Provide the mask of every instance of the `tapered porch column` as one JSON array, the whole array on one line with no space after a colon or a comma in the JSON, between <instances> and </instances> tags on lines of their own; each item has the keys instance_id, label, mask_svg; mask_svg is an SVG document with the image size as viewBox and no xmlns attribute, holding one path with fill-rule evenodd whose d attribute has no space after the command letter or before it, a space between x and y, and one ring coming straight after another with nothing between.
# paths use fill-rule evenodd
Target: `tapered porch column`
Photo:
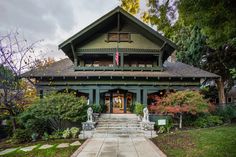
<instances>
[{"instance_id":1,"label":"tapered porch column","mask_svg":"<svg viewBox=\"0 0 236 157\"><path fill-rule=\"evenodd\" d=\"M124 113L126 113L127 107L127 93L125 91L124 96Z\"/></svg>"},{"instance_id":2,"label":"tapered porch column","mask_svg":"<svg viewBox=\"0 0 236 157\"><path fill-rule=\"evenodd\" d=\"M138 89L136 91L136 101L140 103L141 103L141 91L142 90Z\"/></svg>"},{"instance_id":3,"label":"tapered porch column","mask_svg":"<svg viewBox=\"0 0 236 157\"><path fill-rule=\"evenodd\" d=\"M89 89L89 104L93 104L93 89Z\"/></svg>"},{"instance_id":4,"label":"tapered porch column","mask_svg":"<svg viewBox=\"0 0 236 157\"><path fill-rule=\"evenodd\" d=\"M147 105L147 89L143 89L143 103L146 107Z\"/></svg>"},{"instance_id":5,"label":"tapered porch column","mask_svg":"<svg viewBox=\"0 0 236 157\"><path fill-rule=\"evenodd\" d=\"M100 90L98 89L96 89L96 105L100 105Z\"/></svg>"},{"instance_id":6,"label":"tapered porch column","mask_svg":"<svg viewBox=\"0 0 236 157\"><path fill-rule=\"evenodd\" d=\"M110 92L110 113L113 113L113 94L114 93Z\"/></svg>"}]
</instances>

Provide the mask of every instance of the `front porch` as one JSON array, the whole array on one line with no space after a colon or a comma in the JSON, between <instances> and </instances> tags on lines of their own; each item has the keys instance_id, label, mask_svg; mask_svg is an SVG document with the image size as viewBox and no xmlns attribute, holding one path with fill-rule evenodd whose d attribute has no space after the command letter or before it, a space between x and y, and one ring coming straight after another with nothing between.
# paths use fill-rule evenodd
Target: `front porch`
<instances>
[{"instance_id":1,"label":"front porch","mask_svg":"<svg viewBox=\"0 0 236 157\"><path fill-rule=\"evenodd\" d=\"M85 96L88 100L88 104L105 105L107 109L106 112L107 113L123 114L124 113L132 113L132 106L137 102L144 104L146 106L155 104L155 101L157 101L156 97L162 96L166 93L171 92L176 90L193 89L197 89L197 87L195 86L170 86L172 87L166 86L104 86L100 85L102 86L56 86L52 87L48 86L44 86L38 91L41 97L46 93L53 90L61 91L64 90L72 90L77 93L75 94L78 96Z\"/></svg>"}]
</instances>

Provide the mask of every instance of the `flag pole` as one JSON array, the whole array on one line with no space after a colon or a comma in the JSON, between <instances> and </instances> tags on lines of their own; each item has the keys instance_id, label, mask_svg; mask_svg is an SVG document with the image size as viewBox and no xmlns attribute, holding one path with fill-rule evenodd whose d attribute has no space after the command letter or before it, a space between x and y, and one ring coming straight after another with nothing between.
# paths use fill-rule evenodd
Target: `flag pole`
<instances>
[{"instance_id":1,"label":"flag pole","mask_svg":"<svg viewBox=\"0 0 236 157\"><path fill-rule=\"evenodd\" d=\"M116 52L115 56L116 66L119 66L119 50L118 46L119 48L118 43L117 41Z\"/></svg>"}]
</instances>

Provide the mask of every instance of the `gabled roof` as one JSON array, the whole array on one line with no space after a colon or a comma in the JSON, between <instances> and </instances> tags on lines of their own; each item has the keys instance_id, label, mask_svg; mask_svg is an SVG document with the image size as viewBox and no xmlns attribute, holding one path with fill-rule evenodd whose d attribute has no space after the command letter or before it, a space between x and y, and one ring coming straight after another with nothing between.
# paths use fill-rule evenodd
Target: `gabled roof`
<instances>
[{"instance_id":1,"label":"gabled roof","mask_svg":"<svg viewBox=\"0 0 236 157\"><path fill-rule=\"evenodd\" d=\"M61 60L54 63L46 67L42 67L34 70L32 70L23 74L22 77L33 77L31 78L40 77L78 77L103 76L132 77L136 76L137 77L162 77L166 78L170 77L185 78L217 78L221 77L217 75L189 65L179 62L170 62L166 61L164 64L164 71L158 71L154 72L150 71L74 71L74 66L72 61L67 58L62 60Z\"/></svg>"},{"instance_id":2,"label":"gabled roof","mask_svg":"<svg viewBox=\"0 0 236 157\"><path fill-rule=\"evenodd\" d=\"M107 26L107 25L112 24L112 22L117 16L115 15L119 14L124 18L130 21L137 26L142 30L144 36L147 36L153 40L151 41L156 41L161 42L166 52L164 54L163 59L166 60L169 56L177 47L175 44L168 39L164 37L159 33L130 14L120 7L119 6L117 7L100 18L82 30L66 40L59 45L59 49L62 49L67 56L73 61L73 58L71 44L72 43L76 45L82 42L93 35L95 33Z\"/></svg>"}]
</instances>

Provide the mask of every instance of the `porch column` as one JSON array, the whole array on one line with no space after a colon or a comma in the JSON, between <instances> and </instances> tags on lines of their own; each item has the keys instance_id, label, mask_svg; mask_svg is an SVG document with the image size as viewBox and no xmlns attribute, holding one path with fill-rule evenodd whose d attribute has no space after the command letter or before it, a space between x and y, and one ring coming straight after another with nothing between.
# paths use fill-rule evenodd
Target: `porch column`
<instances>
[{"instance_id":1,"label":"porch column","mask_svg":"<svg viewBox=\"0 0 236 157\"><path fill-rule=\"evenodd\" d=\"M113 66L116 67L117 65L116 64L115 57L116 53L114 51L113 53Z\"/></svg>"},{"instance_id":2,"label":"porch column","mask_svg":"<svg viewBox=\"0 0 236 157\"><path fill-rule=\"evenodd\" d=\"M127 105L127 96L126 98L127 95L125 91L124 96L124 113L126 113Z\"/></svg>"},{"instance_id":3,"label":"porch column","mask_svg":"<svg viewBox=\"0 0 236 157\"><path fill-rule=\"evenodd\" d=\"M93 89L89 89L89 104L93 104Z\"/></svg>"},{"instance_id":4,"label":"porch column","mask_svg":"<svg viewBox=\"0 0 236 157\"><path fill-rule=\"evenodd\" d=\"M136 101L140 103L141 103L141 90L139 89L137 89L136 94Z\"/></svg>"},{"instance_id":5,"label":"porch column","mask_svg":"<svg viewBox=\"0 0 236 157\"><path fill-rule=\"evenodd\" d=\"M113 99L113 94L114 93L110 92L110 113L113 113L113 100L112 97Z\"/></svg>"},{"instance_id":6,"label":"porch column","mask_svg":"<svg viewBox=\"0 0 236 157\"><path fill-rule=\"evenodd\" d=\"M121 61L120 66L123 67L124 65L124 53L122 51L120 54Z\"/></svg>"},{"instance_id":7,"label":"porch column","mask_svg":"<svg viewBox=\"0 0 236 157\"><path fill-rule=\"evenodd\" d=\"M146 107L147 105L147 89L143 89L143 103Z\"/></svg>"},{"instance_id":8,"label":"porch column","mask_svg":"<svg viewBox=\"0 0 236 157\"><path fill-rule=\"evenodd\" d=\"M96 92L96 105L100 105L100 91L97 87Z\"/></svg>"}]
</instances>

